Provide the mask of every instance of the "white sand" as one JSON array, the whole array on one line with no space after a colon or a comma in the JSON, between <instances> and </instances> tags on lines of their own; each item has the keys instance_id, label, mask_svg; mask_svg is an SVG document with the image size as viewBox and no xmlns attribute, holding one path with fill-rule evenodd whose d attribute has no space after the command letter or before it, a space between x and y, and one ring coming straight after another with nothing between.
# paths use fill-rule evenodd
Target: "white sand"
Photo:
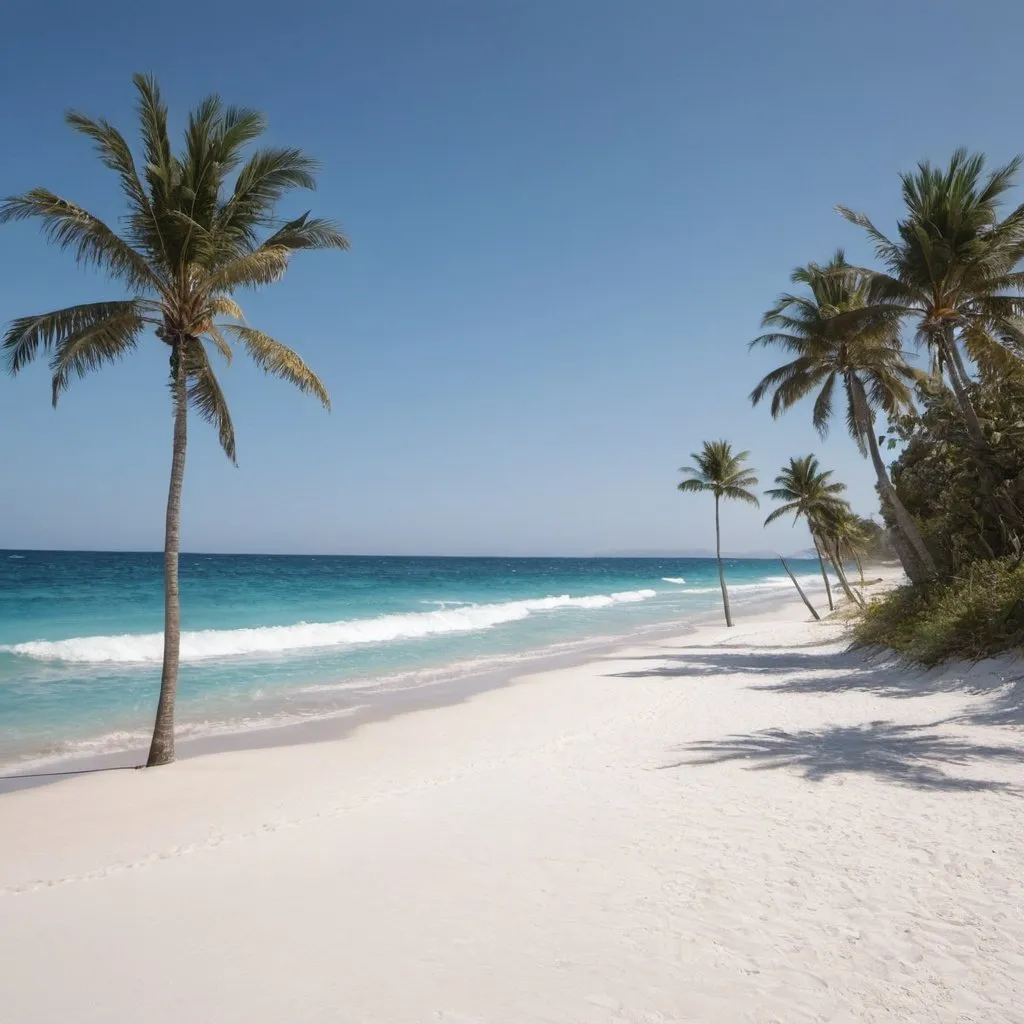
<instances>
[{"instance_id":1,"label":"white sand","mask_svg":"<svg viewBox=\"0 0 1024 1024\"><path fill-rule=\"evenodd\" d=\"M207 756L151 772L99 774L0 797L0 1021L273 1023L606 1022L1021 1022L1024 1016L1024 684L1001 686L1024 666L991 663L964 674L920 675L845 654L839 625L806 623L797 603L774 615L619 654L586 666L546 673L461 704L369 725L342 741Z\"/></svg>"}]
</instances>

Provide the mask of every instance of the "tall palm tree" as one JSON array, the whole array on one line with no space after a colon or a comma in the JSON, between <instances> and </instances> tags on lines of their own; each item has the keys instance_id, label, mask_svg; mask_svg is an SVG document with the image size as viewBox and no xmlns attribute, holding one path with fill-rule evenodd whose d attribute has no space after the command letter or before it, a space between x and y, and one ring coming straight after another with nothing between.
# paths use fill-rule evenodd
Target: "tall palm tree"
<instances>
[{"instance_id":1,"label":"tall palm tree","mask_svg":"<svg viewBox=\"0 0 1024 1024\"><path fill-rule=\"evenodd\" d=\"M217 97L205 98L189 116L182 151L173 154L167 127L168 111L152 76L134 76L141 138L141 174L126 139L109 122L70 111L66 123L92 141L102 163L116 174L127 208L121 234L81 207L44 188L34 188L0 204L0 222L38 219L48 240L72 253L80 264L101 269L128 292L127 298L101 300L13 320L3 340L9 373L16 374L41 353L49 353L54 406L74 377L82 377L132 352L148 331L167 347L174 424L170 483L166 511L164 558L165 623L160 693L148 765L164 764L174 759L174 711L180 647L179 557L180 512L189 408L216 427L224 453L235 462L235 437L229 411L210 359L210 349L230 360L230 340L240 345L261 369L294 385L329 408L329 395L319 378L292 349L246 323L232 294L280 280L295 250L349 247L346 239L331 222L304 214L286 221L275 216L277 203L294 189L314 189L316 163L298 149L270 147L244 152L266 130L265 116L253 110L223 106Z\"/></svg>"},{"instance_id":2,"label":"tall palm tree","mask_svg":"<svg viewBox=\"0 0 1024 1024\"><path fill-rule=\"evenodd\" d=\"M806 286L808 295L783 294L762 319L762 326L773 329L753 340L751 346L779 346L796 357L765 376L750 394L755 406L771 391L771 413L775 418L809 395L816 393L811 420L822 437L827 435L833 413L837 383L845 395L847 427L862 453L871 458L881 497L895 522L900 558L909 577L918 582L935 575L935 564L914 522L900 500L881 455L874 424L876 409L891 417L912 406L911 386L920 375L906 361L899 344L897 314L885 311L859 321L842 321L841 314L866 308L868 282L864 272L850 266L840 249L826 266L812 263L793 271L791 281Z\"/></svg>"},{"instance_id":3,"label":"tall palm tree","mask_svg":"<svg viewBox=\"0 0 1024 1024\"><path fill-rule=\"evenodd\" d=\"M984 155L957 149L945 170L922 161L914 172L900 175L905 215L897 224L898 241L884 236L866 216L841 206L837 210L848 220L866 230L886 271L869 273L867 307L885 307L915 324L917 340L930 348L935 366L947 374L969 433L977 445L985 445L985 433L969 394L970 377L961 354L961 347L979 365L1006 366L1007 355L1001 344L1019 353L1024 349L1024 338L1018 318L1024 311L1024 274L1017 269L1024 254L1024 203L1000 221L999 208L1021 165L1020 156L986 175Z\"/></svg>"},{"instance_id":4,"label":"tall palm tree","mask_svg":"<svg viewBox=\"0 0 1024 1024\"><path fill-rule=\"evenodd\" d=\"M751 454L747 451L733 452L731 444L724 440L704 442L702 452L690 454L695 465L681 467L680 471L689 477L678 484L678 490L688 493L713 493L715 501L716 552L726 625L731 628L733 624L721 552L720 529L720 503L722 498L737 500L759 507L759 500L749 489L758 485L757 471L744 465Z\"/></svg>"},{"instance_id":5,"label":"tall palm tree","mask_svg":"<svg viewBox=\"0 0 1024 1024\"><path fill-rule=\"evenodd\" d=\"M817 456L810 454L802 458L792 457L788 466L784 467L775 479L776 487L765 491L770 498L784 503L770 513L765 522L765 527L785 516L792 514L795 522L803 517L807 523L818 558L830 610L834 610L834 604L824 558L819 526L822 512L844 502L839 496L846 490L846 484L832 480L833 470L822 471Z\"/></svg>"}]
</instances>

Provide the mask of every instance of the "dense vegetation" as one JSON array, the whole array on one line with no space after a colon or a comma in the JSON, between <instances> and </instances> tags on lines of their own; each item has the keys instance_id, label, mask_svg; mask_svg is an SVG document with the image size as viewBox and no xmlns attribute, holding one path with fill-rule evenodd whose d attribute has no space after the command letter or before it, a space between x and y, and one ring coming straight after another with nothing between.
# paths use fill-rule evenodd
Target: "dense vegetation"
<instances>
[{"instance_id":1,"label":"dense vegetation","mask_svg":"<svg viewBox=\"0 0 1024 1024\"><path fill-rule=\"evenodd\" d=\"M979 659L1020 648L1024 635L1024 564L1016 558L981 559L968 563L957 576L931 582L925 586L904 586L869 604L855 627L859 644L886 646L929 666L951 658Z\"/></svg>"},{"instance_id":2,"label":"dense vegetation","mask_svg":"<svg viewBox=\"0 0 1024 1024\"><path fill-rule=\"evenodd\" d=\"M862 572L863 560L897 556L910 583L868 605L855 630L860 643L888 646L927 664L954 657L978 658L1024 645L1024 203L1002 216L1002 206L1021 166L1021 157L986 174L984 157L957 150L944 168L925 162L901 177L903 212L890 239L866 216L838 206L840 215L865 231L876 251L878 267L854 266L839 249L827 262L796 267L790 279L797 290L783 293L762 318L762 332L750 345L782 350L787 359L758 383L749 396L755 406L767 399L774 418L807 401L813 427L824 438L839 412L852 439L875 472L882 524L856 515L841 495L845 487L811 455L792 458L767 494L780 503L765 523L790 515L806 523L819 559L829 607L834 607L827 566L831 568L851 604L865 606L865 596L851 587L846 568L852 560ZM681 483L680 490L715 492L717 533L727 465L720 458L717 471ZM704 457L732 454L726 441L705 446ZM723 573L722 586L727 623L732 624ZM911 339L921 357L915 360L906 349Z\"/></svg>"},{"instance_id":3,"label":"dense vegetation","mask_svg":"<svg viewBox=\"0 0 1024 1024\"><path fill-rule=\"evenodd\" d=\"M911 583L869 606L856 628L860 643L887 645L927 664L957 656L977 658L1024 645L1024 322L1024 204L1001 216L1001 206L1020 168L1020 158L986 174L984 157L960 150L943 169L925 162L901 177L904 212L891 239L865 216L840 207L841 215L867 232L881 265L876 268L851 266L840 251L826 264L798 268L791 277L804 291L783 295L763 319L767 331L752 344L783 348L792 359L762 379L750 397L755 405L770 394L774 417L813 395L812 422L823 436L828 430L837 394L843 394L848 430L863 454L872 459L887 537ZM925 359L916 365L904 351L908 331ZM887 467L882 450L899 454Z\"/></svg>"}]
</instances>

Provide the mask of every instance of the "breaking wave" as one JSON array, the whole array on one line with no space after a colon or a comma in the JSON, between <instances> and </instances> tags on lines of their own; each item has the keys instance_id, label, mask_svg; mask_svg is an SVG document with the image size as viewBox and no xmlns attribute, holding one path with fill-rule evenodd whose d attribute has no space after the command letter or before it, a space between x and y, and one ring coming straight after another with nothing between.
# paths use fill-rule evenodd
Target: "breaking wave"
<instances>
[{"instance_id":1,"label":"breaking wave","mask_svg":"<svg viewBox=\"0 0 1024 1024\"><path fill-rule=\"evenodd\" d=\"M385 642L486 629L541 613L561 609L591 610L644 601L657 593L647 589L581 597L565 595L500 603L445 607L427 612L393 614L367 619L226 630L185 631L181 637L181 660L186 661ZM41 640L0 646L0 651L36 659L75 663L158 663L162 658L163 633L79 637L56 641Z\"/></svg>"}]
</instances>

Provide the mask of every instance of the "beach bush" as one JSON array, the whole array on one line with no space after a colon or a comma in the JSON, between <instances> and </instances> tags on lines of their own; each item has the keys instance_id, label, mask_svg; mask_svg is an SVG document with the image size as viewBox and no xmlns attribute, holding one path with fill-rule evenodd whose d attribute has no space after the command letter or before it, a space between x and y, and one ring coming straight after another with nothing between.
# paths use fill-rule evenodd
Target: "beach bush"
<instances>
[{"instance_id":1,"label":"beach bush","mask_svg":"<svg viewBox=\"0 0 1024 1024\"><path fill-rule=\"evenodd\" d=\"M923 585L899 587L869 604L855 626L855 641L858 645L885 646L928 666L952 659L978 660L1024 647L1024 565L1018 557L971 562L953 577Z\"/></svg>"},{"instance_id":2,"label":"beach bush","mask_svg":"<svg viewBox=\"0 0 1024 1024\"><path fill-rule=\"evenodd\" d=\"M933 380L923 381L916 392L920 408L891 422L888 438L890 447L902 446L902 451L891 467L892 479L903 504L916 521L941 572L955 574L975 560L989 560L1013 554L1021 532L1019 511L1024 508L1024 374L1018 373L984 373L968 389L985 431L986 443L981 448L970 439L951 392Z\"/></svg>"}]
</instances>

